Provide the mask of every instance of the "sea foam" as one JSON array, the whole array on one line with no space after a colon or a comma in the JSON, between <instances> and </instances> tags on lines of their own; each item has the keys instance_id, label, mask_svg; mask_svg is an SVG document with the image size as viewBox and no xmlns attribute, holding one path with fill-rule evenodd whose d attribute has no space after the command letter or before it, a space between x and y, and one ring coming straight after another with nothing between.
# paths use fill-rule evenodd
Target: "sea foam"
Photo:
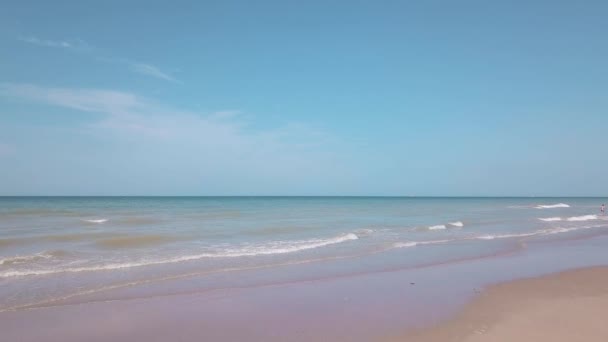
<instances>
[{"instance_id":1,"label":"sea foam","mask_svg":"<svg viewBox=\"0 0 608 342\"><path fill-rule=\"evenodd\" d=\"M19 255L11 257L8 257L0 259L0 265L6 266L10 266L18 264L23 264L51 258L65 254L61 251L47 251L29 255Z\"/></svg>"},{"instance_id":2,"label":"sea foam","mask_svg":"<svg viewBox=\"0 0 608 342\"><path fill-rule=\"evenodd\" d=\"M570 205L563 203L557 203L559 204L542 205L538 205L534 208L539 209L545 209L562 208L569 208L570 206Z\"/></svg>"},{"instance_id":3,"label":"sea foam","mask_svg":"<svg viewBox=\"0 0 608 342\"><path fill-rule=\"evenodd\" d=\"M243 246L236 248L225 248L205 253L181 256L171 258L156 260L145 260L129 262L103 264L99 265L67 268L39 269L11 270L0 273L0 277L11 277L54 274L59 273L70 273L100 271L123 269L135 267L158 265L183 262L197 260L207 258L219 258L250 257L262 255L267 255L291 253L337 244L358 239L359 237L353 233L349 233L326 239L318 239L287 241L275 241L260 245Z\"/></svg>"},{"instance_id":4,"label":"sea foam","mask_svg":"<svg viewBox=\"0 0 608 342\"><path fill-rule=\"evenodd\" d=\"M413 247L423 245L438 244L442 244L454 242L460 242L470 240L487 240L504 239L521 238L539 236L543 236L555 234L565 233L573 231L597 228L603 228L608 227L608 225L604 224L602 225L597 225L574 227L567 228L563 227L559 227L548 229L544 229L530 232L507 234L485 234L467 237L442 240L416 241L397 242L393 244L393 248L400 248Z\"/></svg>"},{"instance_id":5,"label":"sea foam","mask_svg":"<svg viewBox=\"0 0 608 342\"><path fill-rule=\"evenodd\" d=\"M567 218L567 221L581 221L596 220L598 219L597 215L582 215L584 216L579 216L571 217Z\"/></svg>"},{"instance_id":6,"label":"sea foam","mask_svg":"<svg viewBox=\"0 0 608 342\"><path fill-rule=\"evenodd\" d=\"M108 219L83 219L84 222L100 224L100 223L104 223L108 221Z\"/></svg>"},{"instance_id":7,"label":"sea foam","mask_svg":"<svg viewBox=\"0 0 608 342\"><path fill-rule=\"evenodd\" d=\"M528 237L536 235L538 235L538 232L531 232L527 233L505 234L488 234L477 236L468 239L481 240L485 240L504 239L513 238L524 237Z\"/></svg>"},{"instance_id":8,"label":"sea foam","mask_svg":"<svg viewBox=\"0 0 608 342\"><path fill-rule=\"evenodd\" d=\"M424 245L441 244L448 243L456 240L454 239L446 239L444 240L440 240L420 241L416 241L398 242L393 244L394 249L395 248L403 248L414 247L420 245Z\"/></svg>"},{"instance_id":9,"label":"sea foam","mask_svg":"<svg viewBox=\"0 0 608 342\"><path fill-rule=\"evenodd\" d=\"M559 217L549 217L547 218L538 218L539 220L547 222L559 221L563 220Z\"/></svg>"},{"instance_id":10,"label":"sea foam","mask_svg":"<svg viewBox=\"0 0 608 342\"><path fill-rule=\"evenodd\" d=\"M251 256L292 253L304 250L312 249L340 243L352 240L357 240L358 236L353 233L350 233L328 239L318 239L287 242L276 242L260 246L249 246L231 249L225 249L216 254L200 254L204 257L232 257Z\"/></svg>"}]
</instances>

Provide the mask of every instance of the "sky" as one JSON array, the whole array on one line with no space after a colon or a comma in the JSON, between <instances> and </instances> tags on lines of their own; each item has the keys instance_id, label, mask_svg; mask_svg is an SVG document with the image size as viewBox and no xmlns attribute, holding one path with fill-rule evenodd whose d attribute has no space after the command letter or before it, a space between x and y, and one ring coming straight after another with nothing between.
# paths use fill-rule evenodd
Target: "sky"
<instances>
[{"instance_id":1,"label":"sky","mask_svg":"<svg viewBox=\"0 0 608 342\"><path fill-rule=\"evenodd\" d=\"M608 2L602 1L266 1L4 1L0 13L0 195L344 195L431 196L604 196L608 195Z\"/></svg>"}]
</instances>

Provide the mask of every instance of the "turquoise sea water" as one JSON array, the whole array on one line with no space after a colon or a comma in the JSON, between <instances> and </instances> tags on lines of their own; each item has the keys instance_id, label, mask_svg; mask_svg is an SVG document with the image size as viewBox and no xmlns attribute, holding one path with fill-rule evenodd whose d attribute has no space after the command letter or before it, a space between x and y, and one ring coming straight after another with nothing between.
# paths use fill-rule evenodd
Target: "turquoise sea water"
<instances>
[{"instance_id":1,"label":"turquoise sea water","mask_svg":"<svg viewBox=\"0 0 608 342\"><path fill-rule=\"evenodd\" d=\"M154 295L163 293L163 282L197 276L197 281L184 285L199 288L219 288L260 284L275 281L293 281L402 268L426 266L511 253L536 242L549 243L571 239L590 238L608 233L608 217L600 215L599 207L604 199L594 198L438 198L372 197L0 197L0 311L12 310L35 306L45 306L60 302L95 300L111 294L123 296ZM191 288L173 289L185 292Z\"/></svg>"}]
</instances>

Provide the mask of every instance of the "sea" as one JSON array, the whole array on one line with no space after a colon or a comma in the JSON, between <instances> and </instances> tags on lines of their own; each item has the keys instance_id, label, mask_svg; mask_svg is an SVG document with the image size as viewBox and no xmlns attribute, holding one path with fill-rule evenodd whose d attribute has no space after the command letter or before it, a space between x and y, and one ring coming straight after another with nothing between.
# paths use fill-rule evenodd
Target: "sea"
<instances>
[{"instance_id":1,"label":"sea","mask_svg":"<svg viewBox=\"0 0 608 342\"><path fill-rule=\"evenodd\" d=\"M387 197L0 197L0 312L89 302L160 296L206 290L239 288L341 277L357 274L432 267L470 260L505 257L535 248L556 249L569 241L591 240L608 235L608 217L601 214L599 208L607 200L600 198L489 198Z\"/></svg>"}]
</instances>

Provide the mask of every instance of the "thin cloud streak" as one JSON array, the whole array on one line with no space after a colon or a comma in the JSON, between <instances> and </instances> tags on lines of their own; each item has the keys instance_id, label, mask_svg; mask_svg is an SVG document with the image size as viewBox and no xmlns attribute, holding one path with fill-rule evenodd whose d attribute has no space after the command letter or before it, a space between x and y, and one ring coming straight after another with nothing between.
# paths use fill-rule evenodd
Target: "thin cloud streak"
<instances>
[{"instance_id":1,"label":"thin cloud streak","mask_svg":"<svg viewBox=\"0 0 608 342\"><path fill-rule=\"evenodd\" d=\"M52 40L40 39L31 35L26 37L19 37L18 39L23 42L33 45L44 47L54 48L67 49L77 51L85 51L90 50L90 46L81 40Z\"/></svg>"},{"instance_id":2,"label":"thin cloud streak","mask_svg":"<svg viewBox=\"0 0 608 342\"><path fill-rule=\"evenodd\" d=\"M132 93L105 89L79 89L46 87L30 84L0 83L0 96L41 103L86 112L105 114L105 119L94 123L98 127L111 128L116 131L123 131L135 128L133 133L149 131L159 132L164 130L165 134L154 134L160 136L179 136L186 131L192 133L192 138L201 137L196 131L196 127L214 127L208 131L226 131L241 132L235 135L243 135L256 136L268 140L289 140L289 144L296 146L304 146L301 142L313 138L316 142L322 144L328 137L321 131L302 123L290 123L282 127L270 130L254 132L245 132L247 124L240 116L240 111L234 110L217 111L209 114L203 114L181 110L165 106L150 99L142 97ZM298 137L306 137L299 142Z\"/></svg>"},{"instance_id":3,"label":"thin cloud streak","mask_svg":"<svg viewBox=\"0 0 608 342\"><path fill-rule=\"evenodd\" d=\"M34 36L28 36L26 37L19 37L18 40L33 45L42 47L63 49L78 52L84 52L94 57L95 60L103 62L125 65L130 71L138 74L174 83L181 83L177 78L162 70L158 67L148 63L143 63L120 58L106 57L96 49L85 42L81 40L53 40L41 39Z\"/></svg>"},{"instance_id":4,"label":"thin cloud streak","mask_svg":"<svg viewBox=\"0 0 608 342\"><path fill-rule=\"evenodd\" d=\"M146 193L150 191L166 192L162 186L173 187L183 183L184 192L194 183L207 193L278 193L294 187L303 194L315 188L334 187L347 180L356 168L350 167L342 144L321 129L302 123L289 123L279 127L263 129L254 129L235 111L222 111L211 113L199 113L177 109L131 93L104 89L77 89L45 87L29 84L6 84L0 84L0 96L8 97L50 105L102 115L91 115L87 123L72 128L73 134L88 137L107 146L116 146L105 154L96 154L94 158L78 166L84 170L92 165L109 170L103 177L110 183L122 186L135 192ZM132 183L124 183L124 179L139 179L143 177L151 181L143 188L136 188ZM107 160L119 164L114 168L106 166Z\"/></svg>"},{"instance_id":5,"label":"thin cloud streak","mask_svg":"<svg viewBox=\"0 0 608 342\"><path fill-rule=\"evenodd\" d=\"M40 102L72 109L90 112L111 113L117 114L122 112L126 112L141 105L140 101L132 94L123 92L107 90L74 89L41 87L36 85L24 84L0 83L0 95L32 101Z\"/></svg>"},{"instance_id":6,"label":"thin cloud streak","mask_svg":"<svg viewBox=\"0 0 608 342\"><path fill-rule=\"evenodd\" d=\"M161 79L175 83L179 81L172 76L162 71L157 67L153 65L144 63L130 63L130 67L132 71L145 75Z\"/></svg>"},{"instance_id":7,"label":"thin cloud streak","mask_svg":"<svg viewBox=\"0 0 608 342\"><path fill-rule=\"evenodd\" d=\"M200 113L173 108L153 100L128 92L105 89L69 88L48 87L24 83L0 83L0 96L61 107L86 112L105 114L105 119L95 122L92 126L111 128L116 132L120 131L128 133L156 132L155 136L179 136L186 131L192 133L193 140L198 140L206 134L201 135L196 132L196 127L215 127L220 131L227 130L236 132L240 135L256 136L265 140L279 140L292 147L317 147L330 143L337 143L334 139L323 130L302 122L289 122L277 128L264 130L250 131L248 122L244 119L241 110L221 110L208 113ZM126 132L130 128L134 128L134 132ZM214 128L209 131L214 133ZM162 131L166 133L156 134Z\"/></svg>"}]
</instances>

